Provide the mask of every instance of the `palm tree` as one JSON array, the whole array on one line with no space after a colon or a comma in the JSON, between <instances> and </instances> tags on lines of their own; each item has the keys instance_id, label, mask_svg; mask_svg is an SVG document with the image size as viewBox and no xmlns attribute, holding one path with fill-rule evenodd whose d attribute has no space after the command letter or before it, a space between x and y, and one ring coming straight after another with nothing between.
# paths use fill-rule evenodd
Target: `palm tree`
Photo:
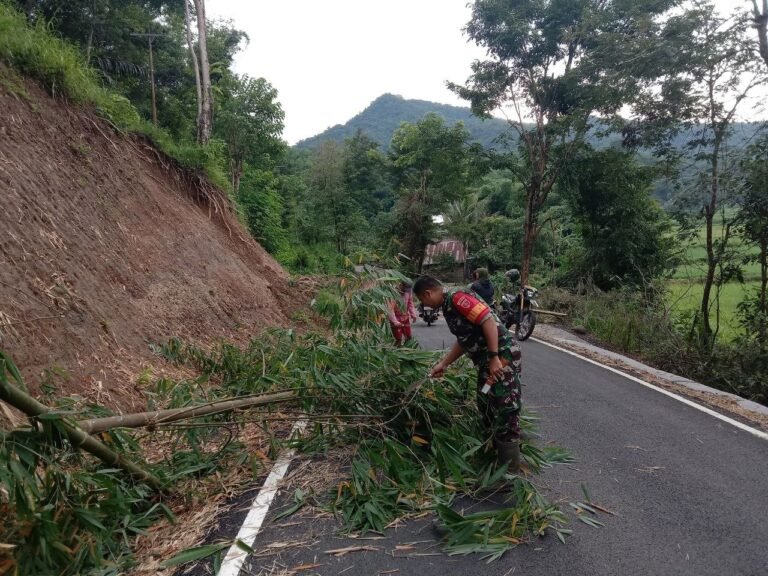
<instances>
[{"instance_id":1,"label":"palm tree","mask_svg":"<svg viewBox=\"0 0 768 576\"><path fill-rule=\"evenodd\" d=\"M488 199L480 200L478 193L473 193L463 198L450 203L443 216L443 223L446 230L450 235L461 242L463 247L465 256L464 267L464 276L469 277L469 254L474 242L480 235L480 226L487 215Z\"/></svg>"}]
</instances>

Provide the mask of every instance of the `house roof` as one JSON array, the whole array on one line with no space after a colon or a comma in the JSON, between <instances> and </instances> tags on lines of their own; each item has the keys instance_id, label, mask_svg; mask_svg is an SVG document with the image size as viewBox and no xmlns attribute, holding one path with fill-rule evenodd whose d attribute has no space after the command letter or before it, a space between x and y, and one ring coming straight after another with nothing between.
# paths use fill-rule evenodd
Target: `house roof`
<instances>
[{"instance_id":1,"label":"house roof","mask_svg":"<svg viewBox=\"0 0 768 576\"><path fill-rule=\"evenodd\" d=\"M451 255L457 264L463 264L466 256L462 243L458 240L446 239L434 244L430 244L426 247L425 254L424 265L428 266L434 264L436 259L443 254L447 254Z\"/></svg>"}]
</instances>

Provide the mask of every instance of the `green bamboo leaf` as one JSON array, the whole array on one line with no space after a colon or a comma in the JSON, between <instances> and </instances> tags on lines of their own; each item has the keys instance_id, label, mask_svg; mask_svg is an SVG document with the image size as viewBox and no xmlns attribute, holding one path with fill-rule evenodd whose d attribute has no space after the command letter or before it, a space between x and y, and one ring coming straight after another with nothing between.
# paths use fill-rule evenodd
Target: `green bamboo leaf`
<instances>
[{"instance_id":1,"label":"green bamboo leaf","mask_svg":"<svg viewBox=\"0 0 768 576\"><path fill-rule=\"evenodd\" d=\"M218 544L201 546L188 549L164 561L159 565L163 568L178 566L206 558L221 551L222 550L231 546L232 542Z\"/></svg>"}]
</instances>

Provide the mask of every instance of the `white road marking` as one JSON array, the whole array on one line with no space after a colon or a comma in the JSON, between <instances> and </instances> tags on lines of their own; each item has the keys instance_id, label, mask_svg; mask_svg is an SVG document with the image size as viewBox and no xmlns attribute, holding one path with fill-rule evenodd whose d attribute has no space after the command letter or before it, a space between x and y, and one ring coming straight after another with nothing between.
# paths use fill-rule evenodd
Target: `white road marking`
<instances>
[{"instance_id":1,"label":"white road marking","mask_svg":"<svg viewBox=\"0 0 768 576\"><path fill-rule=\"evenodd\" d=\"M252 547L268 512L272 502L277 494L280 482L286 474L295 453L295 449L289 449L281 454L275 463L262 488L256 497L237 535L236 539ZM233 544L228 551L218 572L218 576L238 576L247 557L248 552ZM305 429L307 422L302 420L295 423L290 436Z\"/></svg>"},{"instance_id":2,"label":"white road marking","mask_svg":"<svg viewBox=\"0 0 768 576\"><path fill-rule=\"evenodd\" d=\"M531 338L531 339L564 353L568 354L617 374L674 399L753 435L764 440L768 440L768 434L762 431L749 426L681 396L616 369L569 350L537 338Z\"/></svg>"}]
</instances>

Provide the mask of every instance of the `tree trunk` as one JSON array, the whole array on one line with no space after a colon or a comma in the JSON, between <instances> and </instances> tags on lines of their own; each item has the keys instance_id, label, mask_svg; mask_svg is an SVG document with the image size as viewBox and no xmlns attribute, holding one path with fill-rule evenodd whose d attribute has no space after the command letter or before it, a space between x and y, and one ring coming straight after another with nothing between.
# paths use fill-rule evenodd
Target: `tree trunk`
<instances>
[{"instance_id":1,"label":"tree trunk","mask_svg":"<svg viewBox=\"0 0 768 576\"><path fill-rule=\"evenodd\" d=\"M198 142L204 146L209 142L212 130L212 116L213 110L212 93L210 79L210 69L207 51L207 29L204 0L194 0L196 12L198 31L198 42L200 69L201 85L201 107L200 114L198 118Z\"/></svg>"},{"instance_id":2,"label":"tree trunk","mask_svg":"<svg viewBox=\"0 0 768 576\"><path fill-rule=\"evenodd\" d=\"M758 34L759 50L761 56L767 66L768 66L768 0L762 0L762 14L758 8L757 0L753 0L753 10L755 21L755 25Z\"/></svg>"},{"instance_id":3,"label":"tree trunk","mask_svg":"<svg viewBox=\"0 0 768 576\"><path fill-rule=\"evenodd\" d=\"M236 198L238 197L241 179L244 172L243 167L243 161L232 158L230 161L231 178L233 190L233 192Z\"/></svg>"},{"instance_id":4,"label":"tree trunk","mask_svg":"<svg viewBox=\"0 0 768 576\"><path fill-rule=\"evenodd\" d=\"M718 204L719 184L719 153L726 129L725 125L717 126L716 120L713 115L711 119L715 132L712 154L710 164L710 196L709 201L703 208L705 217L707 269L705 277L700 312L701 316L700 320L701 330L700 337L701 343L707 346L712 345L712 330L709 312L711 292L717 267L718 260L714 250L713 229L713 223ZM714 112L714 103L710 103L711 109ZM712 99L712 90L710 86L710 93Z\"/></svg>"},{"instance_id":5,"label":"tree trunk","mask_svg":"<svg viewBox=\"0 0 768 576\"><path fill-rule=\"evenodd\" d=\"M149 36L149 56L150 74L151 96L151 110L153 126L157 128L158 124L155 83L153 49L153 37Z\"/></svg>"},{"instance_id":6,"label":"tree trunk","mask_svg":"<svg viewBox=\"0 0 768 576\"><path fill-rule=\"evenodd\" d=\"M761 320L759 334L759 345L762 352L764 352L768 346L768 275L768 239L764 233L760 242L760 255L759 253L761 272L761 280L759 302L759 311Z\"/></svg>"},{"instance_id":7,"label":"tree trunk","mask_svg":"<svg viewBox=\"0 0 768 576\"><path fill-rule=\"evenodd\" d=\"M469 253L470 245L468 241L464 241L463 244L464 257L463 276L464 279L470 279L470 270Z\"/></svg>"},{"instance_id":8,"label":"tree trunk","mask_svg":"<svg viewBox=\"0 0 768 576\"><path fill-rule=\"evenodd\" d=\"M536 204L535 200L536 196L533 192L526 193L526 207L524 228L523 251L521 267L520 272L521 276L520 281L523 287L527 284L530 270L530 263L538 232L536 224L537 218L537 213L535 209Z\"/></svg>"},{"instance_id":9,"label":"tree trunk","mask_svg":"<svg viewBox=\"0 0 768 576\"><path fill-rule=\"evenodd\" d=\"M202 113L202 97L200 72L197 55L195 51L192 36L189 0L183 0L185 9L185 21L186 37L187 41L195 77L197 101L197 113L198 123Z\"/></svg>"}]
</instances>

